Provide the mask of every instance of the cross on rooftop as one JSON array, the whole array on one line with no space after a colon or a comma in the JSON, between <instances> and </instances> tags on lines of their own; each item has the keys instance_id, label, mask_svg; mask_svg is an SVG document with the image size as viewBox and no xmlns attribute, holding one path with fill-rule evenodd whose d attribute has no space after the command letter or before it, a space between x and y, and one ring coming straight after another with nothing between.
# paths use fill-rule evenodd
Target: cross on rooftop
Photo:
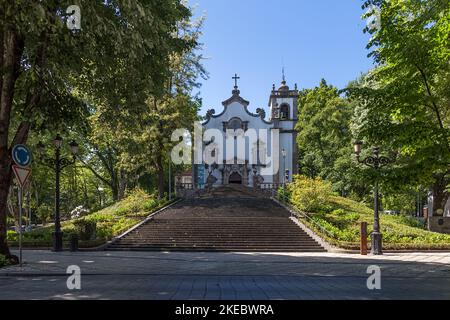
<instances>
[{"instance_id":1,"label":"cross on rooftop","mask_svg":"<svg viewBox=\"0 0 450 320\"><path fill-rule=\"evenodd\" d=\"M240 79L240 78L236 73L235 75L232 79L236 80L235 81L235 88L239 87L238 86L238 82L237 84L238 79Z\"/></svg>"}]
</instances>

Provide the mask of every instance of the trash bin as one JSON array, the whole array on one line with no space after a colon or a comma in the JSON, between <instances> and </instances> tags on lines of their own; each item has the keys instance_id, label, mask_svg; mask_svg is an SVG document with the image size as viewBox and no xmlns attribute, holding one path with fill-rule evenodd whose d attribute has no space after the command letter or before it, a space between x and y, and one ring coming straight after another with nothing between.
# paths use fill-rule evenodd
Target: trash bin
<instances>
[{"instance_id":1,"label":"trash bin","mask_svg":"<svg viewBox=\"0 0 450 320\"><path fill-rule=\"evenodd\" d=\"M70 237L70 251L73 252L79 251L78 250L78 246L79 238L77 234L72 234Z\"/></svg>"}]
</instances>

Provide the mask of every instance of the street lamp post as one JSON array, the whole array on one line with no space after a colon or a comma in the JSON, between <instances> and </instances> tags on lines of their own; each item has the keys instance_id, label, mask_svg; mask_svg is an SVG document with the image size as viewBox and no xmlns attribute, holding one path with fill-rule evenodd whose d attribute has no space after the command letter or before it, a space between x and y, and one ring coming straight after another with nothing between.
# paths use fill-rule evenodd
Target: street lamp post
<instances>
[{"instance_id":1,"label":"street lamp post","mask_svg":"<svg viewBox=\"0 0 450 320\"><path fill-rule=\"evenodd\" d=\"M76 156L78 152L79 148L78 144L74 141L69 143L72 155L72 159L66 158L61 157L61 149L63 142L63 140L59 134L58 134L53 141L55 152L54 158L48 158L44 156L45 149L45 145L41 142L38 143L37 148L39 154L42 161L48 166L55 170L55 189L54 220L55 230L53 234L53 251L58 252L63 251L63 234L61 230L60 205L60 175L62 170L67 167L76 163Z\"/></svg>"},{"instance_id":2,"label":"street lamp post","mask_svg":"<svg viewBox=\"0 0 450 320\"><path fill-rule=\"evenodd\" d=\"M283 191L285 191L286 187L286 177L285 173L286 169L286 161L287 151L284 149L282 149L283 165Z\"/></svg>"},{"instance_id":3,"label":"street lamp post","mask_svg":"<svg viewBox=\"0 0 450 320\"><path fill-rule=\"evenodd\" d=\"M102 209L103 205L103 201L102 194L103 193L105 189L102 187L98 187L97 189L99 193L100 202L100 206Z\"/></svg>"},{"instance_id":4,"label":"street lamp post","mask_svg":"<svg viewBox=\"0 0 450 320\"><path fill-rule=\"evenodd\" d=\"M358 162L367 166L373 168L378 172L382 168L394 162L394 160L380 155L380 148L378 147L373 148L373 155L362 159L361 158L362 147L363 143L358 141L354 145L354 151ZM371 253L374 255L382 255L382 236L380 227L379 208L379 196L378 179L376 179L374 186L374 225L372 235L372 244Z\"/></svg>"},{"instance_id":5,"label":"street lamp post","mask_svg":"<svg viewBox=\"0 0 450 320\"><path fill-rule=\"evenodd\" d=\"M172 172L171 168L172 164L172 160L169 155L169 201L172 201Z\"/></svg>"},{"instance_id":6,"label":"street lamp post","mask_svg":"<svg viewBox=\"0 0 450 320\"><path fill-rule=\"evenodd\" d=\"M253 173L252 178L252 184L254 189L256 190L257 186L257 175L258 171L256 163L255 165L254 163L251 167L251 172Z\"/></svg>"}]
</instances>

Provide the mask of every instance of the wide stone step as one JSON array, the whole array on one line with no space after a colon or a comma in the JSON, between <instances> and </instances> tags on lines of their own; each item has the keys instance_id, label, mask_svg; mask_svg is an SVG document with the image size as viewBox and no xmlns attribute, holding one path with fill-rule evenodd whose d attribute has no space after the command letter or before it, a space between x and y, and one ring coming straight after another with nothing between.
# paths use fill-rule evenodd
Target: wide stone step
<instances>
[{"instance_id":1,"label":"wide stone step","mask_svg":"<svg viewBox=\"0 0 450 320\"><path fill-rule=\"evenodd\" d=\"M288 222L279 223L257 224L249 224L244 222L240 223L227 224L215 223L212 222L208 223L185 223L179 222L181 223L168 223L160 224L156 223L150 226L150 224L144 227L161 228L166 228L168 227L173 228L180 227L189 228L193 228L204 227L204 228L212 226L224 228L244 227L247 228L288 228L293 226Z\"/></svg>"},{"instance_id":2,"label":"wide stone step","mask_svg":"<svg viewBox=\"0 0 450 320\"><path fill-rule=\"evenodd\" d=\"M318 243L314 239L308 238L286 238L282 239L268 238L243 238L245 237L237 238L227 238L209 237L195 238L191 237L179 238L132 238L124 237L124 238L117 240L116 243L120 242L133 243L162 243L160 242L175 243L181 242L186 243L246 243L269 244L274 244L297 243Z\"/></svg>"},{"instance_id":3,"label":"wide stone step","mask_svg":"<svg viewBox=\"0 0 450 320\"><path fill-rule=\"evenodd\" d=\"M180 243L185 244L194 244L198 243L213 244L233 244L231 243L242 244L273 245L296 244L319 244L313 239L300 238L282 239L263 239L241 238L234 239L212 238L179 238L175 239L171 238L150 238L142 239L124 238L117 241L116 243L139 244L148 243L153 244L158 243L156 244L165 243L176 244Z\"/></svg>"},{"instance_id":4,"label":"wide stone step","mask_svg":"<svg viewBox=\"0 0 450 320\"><path fill-rule=\"evenodd\" d=\"M181 219L170 219L166 220L156 219L153 220L154 222L159 224L170 223L184 222L189 223L221 223L225 224L240 223L256 224L279 223L284 223L291 220L289 218L267 219L251 219L251 220L239 218L235 219L227 219L225 220L207 217L200 219L191 219L187 218Z\"/></svg>"},{"instance_id":5,"label":"wide stone step","mask_svg":"<svg viewBox=\"0 0 450 320\"><path fill-rule=\"evenodd\" d=\"M139 229L142 230L159 230L163 231L168 230L206 230L209 228L213 228L213 230L230 230L234 229L245 230L266 230L270 231L285 230L295 230L299 228L295 225L273 226L250 226L244 225L224 226L211 224L209 225L177 225L155 226L157 225L151 226L146 226Z\"/></svg>"},{"instance_id":6,"label":"wide stone step","mask_svg":"<svg viewBox=\"0 0 450 320\"><path fill-rule=\"evenodd\" d=\"M263 225L259 224L255 225L244 224L246 223L238 224L226 225L210 223L208 224L185 224L182 223L178 224L169 224L159 225L157 224L144 226L142 229L153 228L157 229L174 228L183 228L187 229L192 228L207 228L212 226L217 227L229 229L238 227L239 228L243 228L252 229L257 228L262 229L266 228L266 229L289 228L293 228L296 226L287 223L281 224L273 224Z\"/></svg>"},{"instance_id":7,"label":"wide stone step","mask_svg":"<svg viewBox=\"0 0 450 320\"><path fill-rule=\"evenodd\" d=\"M204 229L191 229L187 230L175 229L160 230L152 229L145 229L134 232L133 234L149 234L168 235L175 234L173 235L196 234L202 234L215 235L213 234L222 235L243 235L241 234L248 235L289 235L306 234L297 231L291 230L270 230L272 231L264 230L260 230L250 229L240 230L234 229L226 230Z\"/></svg>"},{"instance_id":8,"label":"wide stone step","mask_svg":"<svg viewBox=\"0 0 450 320\"><path fill-rule=\"evenodd\" d=\"M319 250L323 249L319 246L298 245L294 246L295 245L289 246L271 246L241 245L206 245L179 245L161 244L156 245L120 245L112 246L112 248L132 248L155 249L161 248L168 249L187 249L191 248L196 249L202 248L211 249L223 249L221 250L232 248L248 249L261 250L266 250L299 249L306 249L310 250L314 249Z\"/></svg>"},{"instance_id":9,"label":"wide stone step","mask_svg":"<svg viewBox=\"0 0 450 320\"><path fill-rule=\"evenodd\" d=\"M247 253L251 252L260 253L274 253L278 252L287 253L313 253L326 252L326 250L322 248L307 249L301 248L293 248L295 249L287 248L274 248L270 249L250 248L235 248L229 247L220 249L218 248L175 248L162 248L164 247L156 248L144 248L136 247L138 248L126 247L119 248L111 247L106 250L113 251L122 251L141 252L145 251L150 252L243 252Z\"/></svg>"},{"instance_id":10,"label":"wide stone step","mask_svg":"<svg viewBox=\"0 0 450 320\"><path fill-rule=\"evenodd\" d=\"M185 221L196 222L200 222L198 223L212 221L226 223L238 222L245 221L251 223L257 223L278 222L289 221L291 217L273 218L263 218L265 217L247 219L249 218L235 218L233 217L224 219L220 218L210 217L194 218L188 217L168 219L162 219L156 217L153 221L162 223L169 222Z\"/></svg>"},{"instance_id":11,"label":"wide stone step","mask_svg":"<svg viewBox=\"0 0 450 320\"><path fill-rule=\"evenodd\" d=\"M272 235L229 235L207 234L191 234L169 235L165 234L163 235L151 234L153 235L145 234L140 235L132 235L124 237L124 239L130 239L134 240L147 239L151 240L152 239L221 239L228 240L237 239L241 240L244 239L261 240L265 240L265 239L274 241L277 240L283 241L291 239L306 240L311 238L306 235L281 235L276 237L272 237Z\"/></svg>"},{"instance_id":12,"label":"wide stone step","mask_svg":"<svg viewBox=\"0 0 450 320\"><path fill-rule=\"evenodd\" d=\"M112 247L119 248L146 248L153 249L162 248L183 249L196 248L194 249L205 248L220 249L235 248L239 248L268 249L266 250L274 249L287 248L294 249L298 248L303 249L314 249L321 248L318 244L317 246L309 245L287 245L283 246L255 245L207 245L203 244L193 245L172 245L164 243L150 245L149 244L145 245L115 245Z\"/></svg>"},{"instance_id":13,"label":"wide stone step","mask_svg":"<svg viewBox=\"0 0 450 320\"><path fill-rule=\"evenodd\" d=\"M141 235L130 235L122 238L125 239L137 240L146 239L213 239L234 240L232 239L240 240L251 239L257 241L261 241L266 239L275 241L276 240L285 241L290 239L301 240L312 239L306 235L275 235L257 235L233 234L229 235L213 234L180 234L176 235L172 234L169 235L165 234L157 235L159 234L143 234Z\"/></svg>"},{"instance_id":14,"label":"wide stone step","mask_svg":"<svg viewBox=\"0 0 450 320\"><path fill-rule=\"evenodd\" d=\"M229 236L191 236L187 235L183 236L151 236L145 235L140 237L138 236L129 236L122 238L131 241L149 240L147 241L155 240L185 240L183 239L190 240L221 240L228 241L233 240L240 241L244 240L244 241L248 239L254 241L287 241L291 240L302 241L310 240L312 238L305 236L292 236L278 237L275 239L268 237L263 236L259 237Z\"/></svg>"},{"instance_id":15,"label":"wide stone step","mask_svg":"<svg viewBox=\"0 0 450 320\"><path fill-rule=\"evenodd\" d=\"M158 225L150 225L144 226L140 229L146 230L144 229L159 229L163 230L168 229L204 229L212 227L216 228L227 229L239 228L242 229L264 229L271 230L284 229L293 230L298 227L294 224L272 225L253 225L253 226L245 224L241 224L229 225L226 226L218 224L198 224L194 225L180 224L174 224Z\"/></svg>"},{"instance_id":16,"label":"wide stone step","mask_svg":"<svg viewBox=\"0 0 450 320\"><path fill-rule=\"evenodd\" d=\"M266 218L262 217L254 218L236 218L232 217L228 218L204 217L200 218L182 217L184 218L163 219L159 218L155 218L153 221L160 223L184 222L200 223L211 222L229 223L244 222L257 224L264 223L269 223L273 222L275 223L279 223L287 221L291 221L289 217L275 218Z\"/></svg>"},{"instance_id":17,"label":"wide stone step","mask_svg":"<svg viewBox=\"0 0 450 320\"><path fill-rule=\"evenodd\" d=\"M317 250L321 252L324 249L320 246L307 245L277 246L273 246L239 245L183 245L176 245L178 246L167 244L160 244L156 245L117 245L109 247L111 248L132 248L139 249L137 248L148 249L161 249L165 250L176 249L180 249L187 250L191 248L196 250L205 249L225 250L234 249L238 249L244 251L247 249L258 250L281 250L279 251L288 250L299 250L303 249L312 250Z\"/></svg>"},{"instance_id":18,"label":"wide stone step","mask_svg":"<svg viewBox=\"0 0 450 320\"><path fill-rule=\"evenodd\" d=\"M184 223L181 222L177 223L165 223L163 224L155 223L151 226L154 227L177 227L181 226L186 227L199 227L216 226L225 227L232 228L230 227L240 226L249 228L258 227L264 227L268 228L275 227L286 227L291 225L292 224L288 222L278 223L256 224L250 224L243 222L239 223L227 224L216 223L212 222L206 223Z\"/></svg>"},{"instance_id":19,"label":"wide stone step","mask_svg":"<svg viewBox=\"0 0 450 320\"><path fill-rule=\"evenodd\" d=\"M253 238L257 239L272 238L310 238L307 234L301 233L261 233L227 232L223 233L211 231L209 232L169 232L165 233L157 232L138 232L127 235L126 237L135 238L158 238L162 237L167 238L171 238L202 237L209 238L209 237L220 238L221 237L229 239L230 238Z\"/></svg>"},{"instance_id":20,"label":"wide stone step","mask_svg":"<svg viewBox=\"0 0 450 320\"><path fill-rule=\"evenodd\" d=\"M173 229L169 228L161 230L162 229L149 229L151 228L144 229L140 229L133 233L147 234L151 233L160 234L172 234L170 233L179 234L195 233L210 234L253 234L257 235L259 234L278 235L282 235L284 234L289 235L303 233L293 229L275 229L271 230L265 229L241 229L237 228L233 229L220 229L215 227L200 229L201 228L184 229Z\"/></svg>"},{"instance_id":21,"label":"wide stone step","mask_svg":"<svg viewBox=\"0 0 450 320\"><path fill-rule=\"evenodd\" d=\"M177 221L161 223L157 222L153 222L154 227L155 226L178 226L182 225L189 226L206 226L211 225L230 226L228 227L237 226L263 226L267 227L276 226L282 226L291 225L293 221L287 220L283 222L279 222L269 223L271 222L263 223L249 223L245 221L236 222L230 223L224 223L212 221L204 222L189 222Z\"/></svg>"}]
</instances>

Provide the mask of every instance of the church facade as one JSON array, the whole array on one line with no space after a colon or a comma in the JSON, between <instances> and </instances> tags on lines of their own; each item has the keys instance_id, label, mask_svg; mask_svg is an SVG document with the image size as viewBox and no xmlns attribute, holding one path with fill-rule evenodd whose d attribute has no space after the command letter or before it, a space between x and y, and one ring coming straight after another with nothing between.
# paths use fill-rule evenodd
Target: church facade
<instances>
[{"instance_id":1,"label":"church facade","mask_svg":"<svg viewBox=\"0 0 450 320\"><path fill-rule=\"evenodd\" d=\"M250 102L241 97L236 74L234 89L230 98L222 102L223 111L217 115L215 110L208 110L203 127L204 132L212 131L217 133L205 147L214 160L195 167L194 174L198 185L223 186L221 185L237 184L252 187L260 185L278 185L292 181L292 176L297 173L297 161L298 157L295 128L298 117L298 100L299 94L296 84L294 90L290 89L284 78L279 89L274 84L269 99L269 116L260 108L256 109L256 113L251 112L249 108ZM239 148L239 142L245 142L244 150ZM212 145L220 145L224 148L210 147ZM223 134L217 138L219 131Z\"/></svg>"}]
</instances>

